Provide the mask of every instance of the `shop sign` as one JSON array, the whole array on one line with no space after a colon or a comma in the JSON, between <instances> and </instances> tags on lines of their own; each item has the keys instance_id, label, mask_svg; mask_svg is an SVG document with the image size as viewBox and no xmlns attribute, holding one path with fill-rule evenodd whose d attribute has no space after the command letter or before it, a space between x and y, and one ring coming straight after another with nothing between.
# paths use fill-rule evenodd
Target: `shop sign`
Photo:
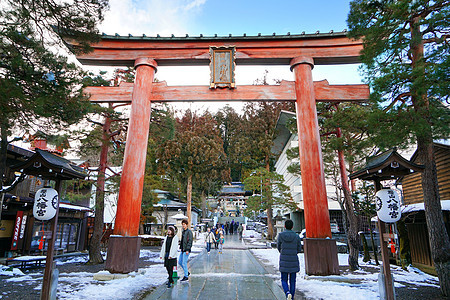
<instances>
[{"instance_id":1,"label":"shop sign","mask_svg":"<svg viewBox=\"0 0 450 300\"><path fill-rule=\"evenodd\" d=\"M27 219L27 215L24 215L22 219L20 231L20 234L19 239L23 239L24 237L25 230L26 226Z\"/></svg>"},{"instance_id":2,"label":"shop sign","mask_svg":"<svg viewBox=\"0 0 450 300\"><path fill-rule=\"evenodd\" d=\"M20 232L21 224L23 215L23 211L17 211L15 224L14 227L13 236L11 246L11 250L17 250L18 248L18 244Z\"/></svg>"},{"instance_id":3,"label":"shop sign","mask_svg":"<svg viewBox=\"0 0 450 300\"><path fill-rule=\"evenodd\" d=\"M386 223L393 223L399 221L401 217L401 210L399 198L397 192L391 189L381 189L376 194L376 205L377 215L380 220Z\"/></svg>"},{"instance_id":4,"label":"shop sign","mask_svg":"<svg viewBox=\"0 0 450 300\"><path fill-rule=\"evenodd\" d=\"M59 206L59 199L57 191L51 188L42 188L36 192L34 205L33 210L33 215L36 219L46 221L44 220L49 220L55 217L57 210Z\"/></svg>"}]
</instances>

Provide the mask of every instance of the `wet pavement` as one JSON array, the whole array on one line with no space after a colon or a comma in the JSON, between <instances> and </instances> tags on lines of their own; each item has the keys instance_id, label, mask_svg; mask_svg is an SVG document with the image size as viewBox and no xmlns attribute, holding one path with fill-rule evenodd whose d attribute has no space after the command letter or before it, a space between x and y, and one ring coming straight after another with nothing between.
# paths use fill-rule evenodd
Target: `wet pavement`
<instances>
[{"instance_id":1,"label":"wet pavement","mask_svg":"<svg viewBox=\"0 0 450 300\"><path fill-rule=\"evenodd\" d=\"M189 262L189 270L191 274L189 278L189 282L183 282L177 281L173 287L169 288L165 285L160 286L151 294L142 299L148 300L153 299L212 299L216 300L225 299L286 299L282 290L269 275L270 275L246 248L244 243L238 239L237 235L227 235L225 238L224 251L220 254L213 248L209 254L204 251ZM178 274L182 274L181 267Z\"/></svg>"}]
</instances>

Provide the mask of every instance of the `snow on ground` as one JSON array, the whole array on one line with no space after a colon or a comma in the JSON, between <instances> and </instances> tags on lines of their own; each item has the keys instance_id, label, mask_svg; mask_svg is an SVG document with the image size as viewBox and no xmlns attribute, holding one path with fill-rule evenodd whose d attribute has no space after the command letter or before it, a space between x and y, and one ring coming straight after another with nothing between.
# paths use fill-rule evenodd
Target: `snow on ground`
<instances>
[{"instance_id":1,"label":"snow on ground","mask_svg":"<svg viewBox=\"0 0 450 300\"><path fill-rule=\"evenodd\" d=\"M20 269L6 266L0 265L0 275L9 276L23 276L25 275Z\"/></svg>"},{"instance_id":2,"label":"snow on ground","mask_svg":"<svg viewBox=\"0 0 450 300\"><path fill-rule=\"evenodd\" d=\"M88 260L88 256L87 254L85 255L81 255L70 257L66 259L61 258L55 259L57 265L71 264L76 263L80 264L81 263L86 263Z\"/></svg>"},{"instance_id":3,"label":"snow on ground","mask_svg":"<svg viewBox=\"0 0 450 300\"><path fill-rule=\"evenodd\" d=\"M159 259L159 251L155 250L141 249L140 258L156 263L144 268L140 268L138 273L130 273L129 277L121 279L117 279L109 281L98 281L93 279L94 273L82 272L60 273L58 280L58 299L70 300L81 299L130 299L133 295L138 293L153 286L158 286L164 283L167 279L167 272L163 264L163 260ZM26 275L18 269L4 266L0 266L0 275L10 276L5 281L17 282L21 285L26 285L35 290L40 290L43 273L43 269L38 272ZM74 263L75 264L87 262L88 257L83 255L69 258L65 260L57 260L57 265ZM199 254L203 249L203 247L194 246L189 259L191 259ZM194 244L202 245L201 239ZM101 271L104 273L110 273L107 271Z\"/></svg>"},{"instance_id":4,"label":"snow on ground","mask_svg":"<svg viewBox=\"0 0 450 300\"><path fill-rule=\"evenodd\" d=\"M166 280L167 276L166 270L163 265L163 261L159 259L159 250L141 249L140 258L155 264L139 269L139 273L130 275L130 277L108 281L98 281L93 279L94 273L78 272L60 273L58 283L58 298L67 300L80 299L128 299L143 290L163 284ZM304 254L299 254L301 271L297 274L297 289L302 291L307 296L313 295L318 299L379 299L378 292L378 279L379 267L367 264L360 261L360 265L375 270L370 272L362 269L351 273L334 276L319 277L306 275L304 271ZM390 266L395 280L395 286L400 287L406 284L430 286L438 286L438 281L436 277L426 274L415 268L409 267L406 271L396 266ZM43 271L26 275L16 268L0 266L0 275L7 275L6 281L13 281L36 290L40 290ZM252 253L266 264L278 269L279 252L275 249L252 249ZM205 247L205 236L203 232L194 243L190 260L198 255ZM87 261L87 256L78 256L59 261L58 264L81 263ZM347 265L348 254L338 254L339 264L343 266ZM244 236L248 236L248 240L252 234L256 242L256 234L248 230ZM280 285L282 285L278 274L270 275ZM213 276L226 276L223 274L209 274ZM236 274L226 274L231 277Z\"/></svg>"},{"instance_id":5,"label":"snow on ground","mask_svg":"<svg viewBox=\"0 0 450 300\"><path fill-rule=\"evenodd\" d=\"M261 234L256 231L252 230L245 230L243 233L243 238L245 238L246 242L246 244L250 244L256 246L266 246L266 244L265 242L261 242Z\"/></svg>"},{"instance_id":6,"label":"snow on ground","mask_svg":"<svg viewBox=\"0 0 450 300\"><path fill-rule=\"evenodd\" d=\"M323 276L319 277L306 275L304 257L303 253L299 254L300 267L300 271L297 275L296 288L301 291L307 296L314 295L315 299L379 299L378 286L378 275L380 267L367 264L360 260L360 266L369 266L376 269L376 273L359 270L348 274L344 274L337 276ZM417 285L439 286L438 278L427 274L415 268L410 266L406 271L396 266L391 266L391 270L395 281L395 287L401 287L405 283ZM251 249L253 254L265 263L278 269L279 265L279 253L277 249ZM348 265L348 254L338 254L339 263L342 267ZM273 275L274 278L281 287L280 275Z\"/></svg>"},{"instance_id":7,"label":"snow on ground","mask_svg":"<svg viewBox=\"0 0 450 300\"><path fill-rule=\"evenodd\" d=\"M68 300L77 299L129 299L132 295L137 293L152 286L157 286L164 283L167 278L167 273L162 263L161 263L139 270L146 272L143 274L130 274L130 277L101 282L93 279L93 274L89 273L72 273L60 274L58 285L58 299L64 299Z\"/></svg>"}]
</instances>

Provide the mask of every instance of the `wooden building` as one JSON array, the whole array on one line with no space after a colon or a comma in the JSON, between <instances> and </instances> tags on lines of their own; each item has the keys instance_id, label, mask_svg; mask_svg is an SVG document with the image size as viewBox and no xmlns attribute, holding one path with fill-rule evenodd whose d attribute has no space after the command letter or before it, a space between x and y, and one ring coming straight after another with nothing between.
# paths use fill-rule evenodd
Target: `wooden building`
<instances>
[{"instance_id":1,"label":"wooden building","mask_svg":"<svg viewBox=\"0 0 450 300\"><path fill-rule=\"evenodd\" d=\"M0 222L0 257L39 253L46 250L47 246L47 242L43 240L42 249L39 249L39 241L42 236L42 231L48 231L50 223L39 221L34 219L33 214L34 196L37 190L48 184L48 181L34 174L28 176L10 192L5 194L3 199ZM71 252L85 249L87 215L91 211L88 207L60 202L59 209L59 216L55 249L61 252ZM34 152L12 145L8 145L7 175L14 176L14 170L9 167L26 163L26 161L38 154L42 157L42 164L49 162L55 167L55 172L62 169L69 174L71 170L75 173L82 173L84 170L74 165L68 160L61 157L39 149ZM15 229L19 226L20 230ZM14 236L17 231L18 235Z\"/></svg>"},{"instance_id":2,"label":"wooden building","mask_svg":"<svg viewBox=\"0 0 450 300\"><path fill-rule=\"evenodd\" d=\"M144 224L144 234L157 235L161 235L164 226L172 225L176 225L176 219L172 218L172 217L181 212L185 215L187 215L187 204L181 201L177 198L170 192L162 190L156 189L151 192L157 193L158 203L153 205L154 209L152 216L155 217L156 222ZM194 228L198 223L199 217L201 210L194 206L191 206L191 223Z\"/></svg>"},{"instance_id":3,"label":"wooden building","mask_svg":"<svg viewBox=\"0 0 450 300\"><path fill-rule=\"evenodd\" d=\"M428 233L425 216L421 177L421 173L416 173L406 176L402 179L404 206L402 210L403 217L407 226L409 241L410 239L411 257L413 265L420 267L426 270L433 271L434 267L431 255ZM450 234L450 146L438 143L434 143L434 147L441 204L445 224L447 229L447 233ZM411 161L420 164L421 162L416 153L412 156Z\"/></svg>"}]
</instances>

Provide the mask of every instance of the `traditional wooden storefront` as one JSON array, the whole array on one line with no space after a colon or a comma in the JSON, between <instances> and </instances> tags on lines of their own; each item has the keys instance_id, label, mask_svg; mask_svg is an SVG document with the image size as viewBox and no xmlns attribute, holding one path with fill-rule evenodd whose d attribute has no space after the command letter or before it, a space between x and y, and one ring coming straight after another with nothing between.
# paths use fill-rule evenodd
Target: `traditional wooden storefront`
<instances>
[{"instance_id":1,"label":"traditional wooden storefront","mask_svg":"<svg viewBox=\"0 0 450 300\"><path fill-rule=\"evenodd\" d=\"M0 226L0 257L39 253L44 252L47 248L47 241L42 238L42 232L49 231L49 223L35 220L33 216L34 195L36 191L48 183L48 181L36 176L27 176L23 182L19 183L17 187L9 193L5 195L2 206ZM86 226L88 214L91 210L87 207L65 203L60 203L59 210L59 218L55 249L61 252L69 252L83 250L85 249ZM10 158L9 165L17 165L17 163L21 163L37 153L14 146L8 149ZM71 164L70 161L47 152L43 154L54 163ZM77 171L82 171L80 167ZM14 170L9 170L10 174Z\"/></svg>"},{"instance_id":2,"label":"traditional wooden storefront","mask_svg":"<svg viewBox=\"0 0 450 300\"><path fill-rule=\"evenodd\" d=\"M434 266L431 255L428 232L425 216L421 178L421 174L411 174L402 179L404 202L405 206L402 211L408 232L408 237L410 241L411 257L413 265L432 271ZM450 146L438 143L434 143L434 150L439 188L439 192L444 220L448 234L450 234ZM421 163L415 152L410 160L416 163Z\"/></svg>"}]
</instances>

